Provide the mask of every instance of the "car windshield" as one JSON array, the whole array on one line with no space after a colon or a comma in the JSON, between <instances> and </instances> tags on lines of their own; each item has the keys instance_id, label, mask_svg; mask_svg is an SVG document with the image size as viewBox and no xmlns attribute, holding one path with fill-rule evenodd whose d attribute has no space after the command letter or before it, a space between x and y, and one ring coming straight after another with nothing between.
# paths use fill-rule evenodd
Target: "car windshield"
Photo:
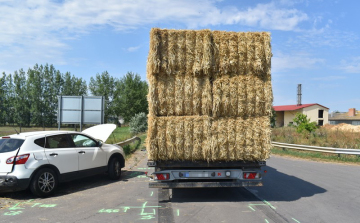
<instances>
[{"instance_id":1,"label":"car windshield","mask_svg":"<svg viewBox=\"0 0 360 223\"><path fill-rule=\"evenodd\" d=\"M24 140L20 139L5 138L1 138L0 141L0 153L2 153L11 152L16 150L23 144Z\"/></svg>"}]
</instances>

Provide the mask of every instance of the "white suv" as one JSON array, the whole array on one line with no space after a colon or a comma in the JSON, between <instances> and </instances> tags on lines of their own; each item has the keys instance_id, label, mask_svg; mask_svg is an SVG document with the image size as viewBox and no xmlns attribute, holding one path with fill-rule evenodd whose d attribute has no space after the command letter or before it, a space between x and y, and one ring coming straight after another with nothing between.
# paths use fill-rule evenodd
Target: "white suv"
<instances>
[{"instance_id":1,"label":"white suv","mask_svg":"<svg viewBox=\"0 0 360 223\"><path fill-rule=\"evenodd\" d=\"M6 136L0 138L0 192L22 190L29 188L33 194L42 197L51 195L57 187L59 182L67 181L97 174L107 172L110 178L117 181L121 175L121 168L125 166L125 156L123 150L120 146L107 144L103 144L117 126L113 124L104 124L89 128L80 133L69 131L44 131L23 133Z\"/></svg>"}]
</instances>

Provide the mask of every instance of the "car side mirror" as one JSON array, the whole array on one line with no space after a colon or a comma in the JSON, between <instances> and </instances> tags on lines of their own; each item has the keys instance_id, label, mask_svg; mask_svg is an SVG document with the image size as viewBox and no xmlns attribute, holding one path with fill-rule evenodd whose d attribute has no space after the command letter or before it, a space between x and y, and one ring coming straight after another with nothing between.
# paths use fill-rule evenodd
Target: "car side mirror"
<instances>
[{"instance_id":1,"label":"car side mirror","mask_svg":"<svg viewBox=\"0 0 360 223\"><path fill-rule=\"evenodd\" d=\"M103 143L100 139L97 143L98 143L98 147L102 147Z\"/></svg>"}]
</instances>

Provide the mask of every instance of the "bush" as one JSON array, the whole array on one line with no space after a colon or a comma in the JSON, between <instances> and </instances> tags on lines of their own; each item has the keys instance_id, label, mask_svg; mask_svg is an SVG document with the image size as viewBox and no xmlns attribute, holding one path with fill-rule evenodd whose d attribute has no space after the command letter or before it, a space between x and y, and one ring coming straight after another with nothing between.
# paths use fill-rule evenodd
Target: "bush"
<instances>
[{"instance_id":1,"label":"bush","mask_svg":"<svg viewBox=\"0 0 360 223\"><path fill-rule=\"evenodd\" d=\"M317 128L317 126L315 122L310 122L310 119L307 118L307 115L299 113L298 113L294 116L296 117L292 120L296 123L296 128L298 133L300 133L304 131L305 130L309 132L310 133L316 130Z\"/></svg>"},{"instance_id":2,"label":"bush","mask_svg":"<svg viewBox=\"0 0 360 223\"><path fill-rule=\"evenodd\" d=\"M136 134L141 132L145 132L147 129L147 119L146 114L142 112L137 114L133 117L131 119L129 123L130 131L131 133Z\"/></svg>"}]
</instances>

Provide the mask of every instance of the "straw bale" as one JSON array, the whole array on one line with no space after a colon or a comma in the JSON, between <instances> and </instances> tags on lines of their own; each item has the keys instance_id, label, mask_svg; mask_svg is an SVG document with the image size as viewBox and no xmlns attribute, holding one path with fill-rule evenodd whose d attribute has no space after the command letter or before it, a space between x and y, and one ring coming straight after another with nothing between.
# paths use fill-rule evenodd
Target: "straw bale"
<instances>
[{"instance_id":1,"label":"straw bale","mask_svg":"<svg viewBox=\"0 0 360 223\"><path fill-rule=\"evenodd\" d=\"M264 66L265 64L263 63L265 58L264 49L264 43L262 39L262 33L261 33L258 32L253 35L255 47L254 52L253 71L255 75L259 76L263 76L264 74L263 69L264 71Z\"/></svg>"},{"instance_id":2,"label":"straw bale","mask_svg":"<svg viewBox=\"0 0 360 223\"><path fill-rule=\"evenodd\" d=\"M230 75L233 76L238 74L239 61L238 46L239 46L238 41L237 33L235 32L229 32L229 57Z\"/></svg>"},{"instance_id":3,"label":"straw bale","mask_svg":"<svg viewBox=\"0 0 360 223\"><path fill-rule=\"evenodd\" d=\"M226 78L217 78L217 79L213 81L213 116L216 117L221 117L230 115L228 113L230 102L229 78L225 77Z\"/></svg>"},{"instance_id":4,"label":"straw bale","mask_svg":"<svg viewBox=\"0 0 360 223\"><path fill-rule=\"evenodd\" d=\"M202 95L201 102L202 100L201 113L203 115L209 115L209 117L212 113L212 90L211 83L209 78L202 78L201 81L201 86L202 92L201 90Z\"/></svg>"},{"instance_id":5,"label":"straw bale","mask_svg":"<svg viewBox=\"0 0 360 223\"><path fill-rule=\"evenodd\" d=\"M149 107L149 114L152 115L158 114L159 101L158 97L157 84L156 76L150 75L148 77L149 82L149 86L147 98Z\"/></svg>"},{"instance_id":6,"label":"straw bale","mask_svg":"<svg viewBox=\"0 0 360 223\"><path fill-rule=\"evenodd\" d=\"M180 32L176 30L168 30L168 36L167 42L168 46L167 55L168 62L166 71L167 75L168 75L172 76L178 69L178 63L176 59L177 55L177 34Z\"/></svg>"},{"instance_id":7,"label":"straw bale","mask_svg":"<svg viewBox=\"0 0 360 223\"><path fill-rule=\"evenodd\" d=\"M185 114L190 115L192 115L193 107L193 79L191 75L186 74L184 78L184 110Z\"/></svg>"},{"instance_id":8,"label":"straw bale","mask_svg":"<svg viewBox=\"0 0 360 223\"><path fill-rule=\"evenodd\" d=\"M147 64L148 76L155 73L159 73L160 72L161 62L161 47L160 49L161 41L161 33L162 31L158 28L152 28L150 32L150 46Z\"/></svg>"},{"instance_id":9,"label":"straw bale","mask_svg":"<svg viewBox=\"0 0 360 223\"><path fill-rule=\"evenodd\" d=\"M247 115L247 90L246 75L239 75L238 78L238 85L237 92L238 100L237 115L240 117L246 117Z\"/></svg>"},{"instance_id":10,"label":"straw bale","mask_svg":"<svg viewBox=\"0 0 360 223\"><path fill-rule=\"evenodd\" d=\"M219 70L221 75L229 75L230 71L230 54L229 43L229 39L230 33L228 32L221 32L220 35L221 35L221 39L219 51L220 64L219 66L220 70Z\"/></svg>"},{"instance_id":11,"label":"straw bale","mask_svg":"<svg viewBox=\"0 0 360 223\"><path fill-rule=\"evenodd\" d=\"M168 53L168 30L161 30L160 35L160 41L161 59L160 70L158 73L164 72L165 74L168 69L168 60L169 62Z\"/></svg>"},{"instance_id":12,"label":"straw bale","mask_svg":"<svg viewBox=\"0 0 360 223\"><path fill-rule=\"evenodd\" d=\"M175 131L175 135L176 139L175 144L175 155L176 159L180 160L184 160L185 156L184 148L185 138L185 130L184 121L182 120L178 120L176 123L174 131Z\"/></svg>"},{"instance_id":13,"label":"straw bale","mask_svg":"<svg viewBox=\"0 0 360 223\"><path fill-rule=\"evenodd\" d=\"M246 33L242 32L239 32L238 35L238 53L239 57L238 70L238 74L242 75L246 74L248 69L246 68L248 67L247 60L247 42Z\"/></svg>"},{"instance_id":14,"label":"straw bale","mask_svg":"<svg viewBox=\"0 0 360 223\"><path fill-rule=\"evenodd\" d=\"M229 116L231 115L230 108L230 79L227 77L222 79L222 92L223 90L222 99L223 103L221 107L221 110L222 116Z\"/></svg>"},{"instance_id":15,"label":"straw bale","mask_svg":"<svg viewBox=\"0 0 360 223\"><path fill-rule=\"evenodd\" d=\"M195 58L193 68L193 72L194 76L198 76L202 75L202 62L204 46L203 41L204 33L202 30L196 32L195 52L194 57L195 55Z\"/></svg>"},{"instance_id":16,"label":"straw bale","mask_svg":"<svg viewBox=\"0 0 360 223\"><path fill-rule=\"evenodd\" d=\"M212 160L215 161L222 160L224 161L229 160L229 153L228 132L228 118L215 118L212 123L211 130L212 137L211 140L211 144L212 150L211 148L212 154Z\"/></svg>"},{"instance_id":17,"label":"straw bale","mask_svg":"<svg viewBox=\"0 0 360 223\"><path fill-rule=\"evenodd\" d=\"M204 117L203 120L203 132L202 149L203 159L209 162L210 161L212 156L211 149L211 140L212 136L211 127L211 119L209 118Z\"/></svg>"},{"instance_id":18,"label":"straw bale","mask_svg":"<svg viewBox=\"0 0 360 223\"><path fill-rule=\"evenodd\" d=\"M251 32L247 32L246 34L247 50L247 69L248 67L247 73L251 73L253 74L255 73L254 69L255 55L255 37L254 39L255 33Z\"/></svg>"},{"instance_id":19,"label":"straw bale","mask_svg":"<svg viewBox=\"0 0 360 223\"><path fill-rule=\"evenodd\" d=\"M267 75L267 79L264 83L264 89L263 87L264 92L265 102L265 114L263 115L267 115L270 116L272 112L273 93L272 88L271 79L270 75Z\"/></svg>"},{"instance_id":20,"label":"straw bale","mask_svg":"<svg viewBox=\"0 0 360 223\"><path fill-rule=\"evenodd\" d=\"M236 160L237 158L237 152L238 146L236 143L236 118L228 118L227 124L228 126L227 138L228 144L228 159L231 160Z\"/></svg>"},{"instance_id":21,"label":"straw bale","mask_svg":"<svg viewBox=\"0 0 360 223\"><path fill-rule=\"evenodd\" d=\"M222 96L221 82L219 79L213 82L213 91L212 89L213 95L213 104L212 113L214 117L218 117L221 116L221 112Z\"/></svg>"},{"instance_id":22,"label":"straw bale","mask_svg":"<svg viewBox=\"0 0 360 223\"><path fill-rule=\"evenodd\" d=\"M270 33L266 32L263 32L262 39L263 37L264 51L264 61L265 59L264 71L266 74L270 74L271 70L271 59L272 55L271 48L271 40Z\"/></svg>"},{"instance_id":23,"label":"straw bale","mask_svg":"<svg viewBox=\"0 0 360 223\"><path fill-rule=\"evenodd\" d=\"M214 64L213 69L212 73L213 71L212 77L217 77L221 74L219 74L220 68L220 46L222 39L221 32L219 31L214 31L212 32L213 40L213 62Z\"/></svg>"},{"instance_id":24,"label":"straw bale","mask_svg":"<svg viewBox=\"0 0 360 223\"><path fill-rule=\"evenodd\" d=\"M218 141L219 135L219 130L218 132L219 126L219 122L215 120L213 120L211 124L211 141L210 139L211 146L210 144L211 152L211 160L213 160L214 161L219 159L220 155L220 151L219 140Z\"/></svg>"},{"instance_id":25,"label":"straw bale","mask_svg":"<svg viewBox=\"0 0 360 223\"><path fill-rule=\"evenodd\" d=\"M246 108L247 112L246 113L248 117L254 116L255 110L256 96L255 85L254 87L255 78L253 75L249 74L246 77L246 94L247 98L246 103Z\"/></svg>"},{"instance_id":26,"label":"straw bale","mask_svg":"<svg viewBox=\"0 0 360 223\"><path fill-rule=\"evenodd\" d=\"M260 127L259 136L259 142L261 154L260 155L259 160L265 160L269 158L271 150L271 135L270 120L269 116L264 116L259 118L259 129Z\"/></svg>"},{"instance_id":27,"label":"straw bale","mask_svg":"<svg viewBox=\"0 0 360 223\"><path fill-rule=\"evenodd\" d=\"M148 150L148 159L151 160L156 160L158 157L158 153L159 153L158 149L157 138L156 139L157 133L157 119L152 116L148 116L148 129L146 141L146 147Z\"/></svg>"},{"instance_id":28,"label":"straw bale","mask_svg":"<svg viewBox=\"0 0 360 223\"><path fill-rule=\"evenodd\" d=\"M213 65L213 55L212 38L212 34L210 30L203 30L203 55L201 65L203 72L204 75L206 76L210 76L211 74L211 69Z\"/></svg>"},{"instance_id":29,"label":"straw bale","mask_svg":"<svg viewBox=\"0 0 360 223\"><path fill-rule=\"evenodd\" d=\"M167 115L167 83L166 79L160 76L157 76L156 81L157 79L157 90L158 98L157 96L158 102L158 113L155 114L163 116Z\"/></svg>"},{"instance_id":30,"label":"straw bale","mask_svg":"<svg viewBox=\"0 0 360 223\"><path fill-rule=\"evenodd\" d=\"M167 159L176 160L178 159L176 150L176 125L180 124L178 120L166 117L165 119L166 121L166 139ZM181 120L180 121L181 123Z\"/></svg>"},{"instance_id":31,"label":"straw bale","mask_svg":"<svg viewBox=\"0 0 360 223\"><path fill-rule=\"evenodd\" d=\"M203 90L201 87L201 79L199 78L193 78L193 96L192 100L193 106L193 110L192 114L195 115L201 115L201 108L202 90Z\"/></svg>"},{"instance_id":32,"label":"straw bale","mask_svg":"<svg viewBox=\"0 0 360 223\"><path fill-rule=\"evenodd\" d=\"M229 156L228 158L229 153L228 136L228 125L227 123L228 119L226 118L221 118L219 119L218 130L217 128L218 134L217 140L219 151L219 160L229 160Z\"/></svg>"},{"instance_id":33,"label":"straw bale","mask_svg":"<svg viewBox=\"0 0 360 223\"><path fill-rule=\"evenodd\" d=\"M202 119L193 119L193 144L192 159L195 160L204 160L202 148L202 143L205 139L204 138L203 131L204 127L204 123Z\"/></svg>"},{"instance_id":34,"label":"straw bale","mask_svg":"<svg viewBox=\"0 0 360 223\"><path fill-rule=\"evenodd\" d=\"M192 72L194 64L195 58L195 53L196 35L196 31L192 30L188 30L190 31L186 31L186 41L185 45L186 58L185 63L186 71L187 75L188 75L192 76Z\"/></svg>"},{"instance_id":35,"label":"straw bale","mask_svg":"<svg viewBox=\"0 0 360 223\"><path fill-rule=\"evenodd\" d=\"M169 76L169 77L165 79L166 83L166 97L167 103L166 101L167 110L167 114L165 115L175 115L175 76Z\"/></svg>"},{"instance_id":36,"label":"straw bale","mask_svg":"<svg viewBox=\"0 0 360 223\"><path fill-rule=\"evenodd\" d=\"M184 114L185 92L184 93L185 83L184 78L185 78L183 73L178 73L175 77L175 115L180 116Z\"/></svg>"},{"instance_id":37,"label":"straw bale","mask_svg":"<svg viewBox=\"0 0 360 223\"><path fill-rule=\"evenodd\" d=\"M167 160L168 158L167 150L166 135L166 119L162 118L154 118L157 119L157 123L156 127L157 131L156 136L158 146L157 151L157 158L161 160Z\"/></svg>"},{"instance_id":38,"label":"straw bale","mask_svg":"<svg viewBox=\"0 0 360 223\"><path fill-rule=\"evenodd\" d=\"M235 133L236 155L236 160L242 160L245 158L243 158L245 154L246 139L247 127L245 124L245 120L239 117L235 119L236 129Z\"/></svg>"},{"instance_id":39,"label":"straw bale","mask_svg":"<svg viewBox=\"0 0 360 223\"><path fill-rule=\"evenodd\" d=\"M250 118L252 119L246 119L244 122L245 127L246 125L245 145L244 157L242 158L245 160L253 160L252 157L254 141L253 134L254 130L253 121L255 118Z\"/></svg>"},{"instance_id":40,"label":"straw bale","mask_svg":"<svg viewBox=\"0 0 360 223\"><path fill-rule=\"evenodd\" d=\"M258 117L266 114L265 111L265 104L264 85L264 81L261 79L257 77L255 77L254 84L254 88L256 93L255 104L255 116Z\"/></svg>"},{"instance_id":41,"label":"straw bale","mask_svg":"<svg viewBox=\"0 0 360 223\"><path fill-rule=\"evenodd\" d=\"M241 160L253 161L258 160L264 160L268 158L271 149L269 117L265 116L243 119L239 117L226 117L214 118L211 122L211 118L207 116L170 116L166 117L149 117L149 129L147 141L147 147L149 154L149 159L170 160L197 160L218 161Z\"/></svg>"},{"instance_id":42,"label":"straw bale","mask_svg":"<svg viewBox=\"0 0 360 223\"><path fill-rule=\"evenodd\" d=\"M186 119L185 117L184 124L184 132L185 130L184 137L185 138L184 145L184 159L187 160L191 160L193 159L192 155L193 145L193 123L192 119Z\"/></svg>"},{"instance_id":43,"label":"straw bale","mask_svg":"<svg viewBox=\"0 0 360 223\"><path fill-rule=\"evenodd\" d=\"M235 77L230 78L229 83L230 104L229 112L229 116L237 116L238 110L238 97L239 99L238 91L238 87L239 77L237 76L233 76Z\"/></svg>"},{"instance_id":44,"label":"straw bale","mask_svg":"<svg viewBox=\"0 0 360 223\"><path fill-rule=\"evenodd\" d=\"M177 36L177 40L176 45L177 43L176 49L177 47L176 54L176 62L178 67L178 71L180 71L180 74L185 74L186 72L186 60L187 62L186 53L186 35L188 31L178 31Z\"/></svg>"}]
</instances>

